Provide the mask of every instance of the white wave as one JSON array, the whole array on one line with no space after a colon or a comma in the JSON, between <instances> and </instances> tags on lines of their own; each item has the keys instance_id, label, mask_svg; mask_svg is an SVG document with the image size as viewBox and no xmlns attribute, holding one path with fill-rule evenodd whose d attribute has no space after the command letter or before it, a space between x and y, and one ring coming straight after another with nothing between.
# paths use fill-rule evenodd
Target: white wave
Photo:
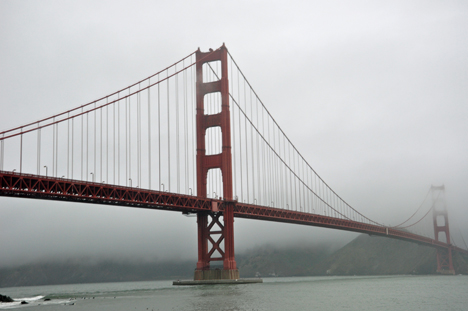
<instances>
[{"instance_id":1,"label":"white wave","mask_svg":"<svg viewBox=\"0 0 468 311\"><path fill-rule=\"evenodd\" d=\"M31 297L17 298L13 298L14 302L7 303L1 302L0 303L0 309L11 309L18 308L22 307L21 302L24 301L28 303L28 305L36 306L39 305L46 305L69 304L75 304L77 300L73 299L53 299L49 301L46 301L42 300L45 296L41 295L39 296Z\"/></svg>"},{"instance_id":2,"label":"white wave","mask_svg":"<svg viewBox=\"0 0 468 311\"><path fill-rule=\"evenodd\" d=\"M0 305L0 309L7 309L14 308L20 306L21 306L21 302L24 301L28 303L28 304L33 303L42 299L46 296L42 295L38 295L40 296L31 297L17 298L13 298L14 301L12 302L1 302Z\"/></svg>"},{"instance_id":3,"label":"white wave","mask_svg":"<svg viewBox=\"0 0 468 311\"><path fill-rule=\"evenodd\" d=\"M31 297L19 298L13 298L13 299L15 302L20 301L18 302L24 301L29 302L27 303L39 300L44 298L46 296L42 295L38 295L40 296Z\"/></svg>"}]
</instances>

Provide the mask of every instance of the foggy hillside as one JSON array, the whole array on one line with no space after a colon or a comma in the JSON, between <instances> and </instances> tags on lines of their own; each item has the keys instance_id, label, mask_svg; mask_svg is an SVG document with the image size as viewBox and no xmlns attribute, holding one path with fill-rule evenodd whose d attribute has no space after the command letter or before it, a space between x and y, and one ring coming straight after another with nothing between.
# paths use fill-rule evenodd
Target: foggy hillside
<instances>
[{"instance_id":1,"label":"foggy hillside","mask_svg":"<svg viewBox=\"0 0 468 311\"><path fill-rule=\"evenodd\" d=\"M264 245L237 254L236 259L242 277L247 277L337 275L378 275L401 274L432 274L436 273L437 266L435 249L408 242L386 238L369 236L364 234L359 236L351 242L338 250L334 249L328 245L319 245L280 247ZM85 283L133 281L192 279L197 259L174 261L131 261L93 260L82 258L51 262L44 262L0 269L0 287L28 286L35 285ZM457 274L468 274L468 259L454 253L454 264Z\"/></svg>"}]
</instances>

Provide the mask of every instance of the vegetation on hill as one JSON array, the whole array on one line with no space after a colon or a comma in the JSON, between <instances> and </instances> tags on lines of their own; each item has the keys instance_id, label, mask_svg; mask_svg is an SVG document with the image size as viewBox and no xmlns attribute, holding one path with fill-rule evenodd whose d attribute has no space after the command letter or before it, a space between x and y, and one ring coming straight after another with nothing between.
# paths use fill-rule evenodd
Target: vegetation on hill
<instances>
[{"instance_id":1,"label":"vegetation on hill","mask_svg":"<svg viewBox=\"0 0 468 311\"><path fill-rule=\"evenodd\" d=\"M274 275L281 276L330 275L381 275L404 274L436 274L437 268L436 249L426 246L400 240L362 234L340 249L332 253L328 247L318 246L306 248L295 247L279 249L265 246L248 252L237 257L238 264L243 277L252 277L257 275L266 276ZM468 259L459 254L453 252L453 262L456 273L461 274L468 274Z\"/></svg>"},{"instance_id":2,"label":"vegetation on hill","mask_svg":"<svg viewBox=\"0 0 468 311\"><path fill-rule=\"evenodd\" d=\"M0 287L29 286L39 285L58 284L92 283L105 282L142 281L164 279L182 279L193 278L193 273L195 266L195 261L139 262L123 262L107 260L95 262L91 262L85 259L74 259L60 262L43 262L8 268L0 268Z\"/></svg>"},{"instance_id":3,"label":"vegetation on hill","mask_svg":"<svg viewBox=\"0 0 468 311\"><path fill-rule=\"evenodd\" d=\"M319 275L376 275L399 274L429 274L436 273L437 268L436 251L434 248L413 243L399 240L362 234L319 264L314 269L314 274Z\"/></svg>"},{"instance_id":4,"label":"vegetation on hill","mask_svg":"<svg viewBox=\"0 0 468 311\"><path fill-rule=\"evenodd\" d=\"M242 277L269 276L298 276L313 275L314 267L331 255L333 250L328 246L324 245L308 246L304 247L298 246L292 246L279 248L269 245L265 245L248 251L244 253L236 255L237 263Z\"/></svg>"},{"instance_id":5,"label":"vegetation on hill","mask_svg":"<svg viewBox=\"0 0 468 311\"><path fill-rule=\"evenodd\" d=\"M277 247L266 245L236 255L237 264L242 277L337 275L378 275L401 274L435 274L437 269L436 250L430 247L408 242L381 237L369 236L364 234L359 236L348 244L335 252L327 245ZM17 267L0 268L0 287L103 282L138 281L165 279L192 279L195 267L196 259L184 261L148 262L122 262L107 260L92 263L83 259L75 259L61 262L36 263ZM453 252L453 263L457 274L468 274L468 258Z\"/></svg>"}]
</instances>

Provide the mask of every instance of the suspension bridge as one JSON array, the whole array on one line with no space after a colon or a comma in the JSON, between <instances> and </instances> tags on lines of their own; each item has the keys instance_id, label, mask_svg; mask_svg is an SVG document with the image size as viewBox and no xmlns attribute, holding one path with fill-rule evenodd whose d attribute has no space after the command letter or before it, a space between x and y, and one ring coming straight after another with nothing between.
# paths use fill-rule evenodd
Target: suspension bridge
<instances>
[{"instance_id":1,"label":"suspension bridge","mask_svg":"<svg viewBox=\"0 0 468 311\"><path fill-rule=\"evenodd\" d=\"M94 101L55 115L0 132L0 196L81 202L173 211L185 214L196 214L198 230L198 260L194 276L194 280L239 279L234 250L234 217L298 224L358 232L410 241L436 248L439 273L455 274L451 252L468 253L467 246L462 236L463 247L456 245L451 237L443 186L432 187L428 193L432 195L429 208L420 208L404 222L395 226L384 225L365 216L339 196L318 174L289 139L263 103L223 43L219 49L203 52L199 49L186 57L149 77ZM213 269L215 262L222 263L222 269Z\"/></svg>"}]
</instances>

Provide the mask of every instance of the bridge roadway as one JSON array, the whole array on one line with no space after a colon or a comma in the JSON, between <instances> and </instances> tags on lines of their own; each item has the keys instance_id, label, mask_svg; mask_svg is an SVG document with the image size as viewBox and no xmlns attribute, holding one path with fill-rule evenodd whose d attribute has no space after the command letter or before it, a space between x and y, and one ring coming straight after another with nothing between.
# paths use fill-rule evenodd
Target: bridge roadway
<instances>
[{"instance_id":1,"label":"bridge roadway","mask_svg":"<svg viewBox=\"0 0 468 311\"><path fill-rule=\"evenodd\" d=\"M126 206L138 208L174 211L185 213L212 212L224 211L226 204L234 204L234 217L315 226L357 232L409 241L433 247L446 249L451 248L455 251L468 255L468 251L443 242L397 229L345 219L337 218L315 214L249 204L233 201L227 201L205 198L162 191L148 190L131 187L117 186L103 183L89 182L62 178L58 178L4 171L0 171L0 196L79 202L86 203Z\"/></svg>"}]
</instances>

